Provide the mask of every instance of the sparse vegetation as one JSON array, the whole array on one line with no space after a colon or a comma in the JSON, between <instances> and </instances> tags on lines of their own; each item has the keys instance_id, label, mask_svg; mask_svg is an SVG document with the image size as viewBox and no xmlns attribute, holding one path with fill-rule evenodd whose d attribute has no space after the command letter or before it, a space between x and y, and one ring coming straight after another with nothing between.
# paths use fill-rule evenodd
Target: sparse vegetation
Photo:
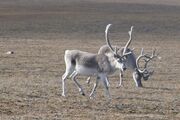
<instances>
[{"instance_id":1,"label":"sparse vegetation","mask_svg":"<svg viewBox=\"0 0 180 120\"><path fill-rule=\"evenodd\" d=\"M10 2L11 3L0 1L0 27L0 106L0 119L5 120L26 120L43 119L47 120L70 119L123 119L128 120L132 119L161 120L180 119L180 59L180 18L179 13L180 9L179 4L175 6L160 3L156 4L147 3L142 0L140 4L135 3L117 2L115 3L111 2L89 2L87 1L83 2L79 0L74 2L70 1L61 3L55 0L43 2L41 1L37 4L31 4L18 0L17 4ZM139 54L142 47L148 52L151 52L152 48L156 48L162 58L161 60L157 60L154 65L155 73L151 79L147 81L142 81L145 88L136 88L134 84L133 80L129 71L125 72L124 87L116 88L119 76L115 75L110 77L110 91L112 95L112 101L108 104L104 95L103 86L100 84L98 88L95 100L91 100L86 96L81 96L72 80L67 80L68 94L67 98L61 97L61 77L65 69L63 57L65 49L78 49L96 53L101 45L105 44L104 33L105 26L109 23L115 24L111 32L111 39L113 39L113 43L121 46L125 44L128 38L127 32L132 24L135 26L134 31L136 32L130 47L136 48L135 53ZM93 81L87 86L84 76L79 78L87 96L93 87ZM4 54L8 51L13 51L15 54Z\"/></svg>"}]
</instances>

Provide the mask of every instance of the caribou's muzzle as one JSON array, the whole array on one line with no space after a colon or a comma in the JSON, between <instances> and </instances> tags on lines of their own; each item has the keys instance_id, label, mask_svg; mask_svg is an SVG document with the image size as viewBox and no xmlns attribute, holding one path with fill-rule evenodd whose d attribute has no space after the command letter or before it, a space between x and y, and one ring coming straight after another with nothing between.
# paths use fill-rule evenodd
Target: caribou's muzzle
<instances>
[{"instance_id":1,"label":"caribou's muzzle","mask_svg":"<svg viewBox=\"0 0 180 120\"><path fill-rule=\"evenodd\" d=\"M124 67L123 70L124 71L128 68Z\"/></svg>"}]
</instances>

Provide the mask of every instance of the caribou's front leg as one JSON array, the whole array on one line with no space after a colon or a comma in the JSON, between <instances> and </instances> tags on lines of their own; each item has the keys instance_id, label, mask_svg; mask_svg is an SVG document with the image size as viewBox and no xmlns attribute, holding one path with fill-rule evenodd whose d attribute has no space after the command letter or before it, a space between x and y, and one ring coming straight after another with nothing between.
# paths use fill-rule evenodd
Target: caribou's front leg
<instances>
[{"instance_id":1,"label":"caribou's front leg","mask_svg":"<svg viewBox=\"0 0 180 120\"><path fill-rule=\"evenodd\" d=\"M102 74L98 76L96 80L96 83L95 83L91 93L90 96L90 98L94 97L94 93L96 90L97 86L99 82L100 79L102 81L105 88L105 93L107 97L108 95L108 98L111 98L111 94L110 96L108 85L107 82L108 80L106 75L104 74Z\"/></svg>"},{"instance_id":2,"label":"caribou's front leg","mask_svg":"<svg viewBox=\"0 0 180 120\"><path fill-rule=\"evenodd\" d=\"M120 77L118 86L116 87L120 87L123 86L123 72L121 70L119 76Z\"/></svg>"},{"instance_id":3,"label":"caribou's front leg","mask_svg":"<svg viewBox=\"0 0 180 120\"><path fill-rule=\"evenodd\" d=\"M105 75L101 76L101 79L104 85L105 89L106 97L107 95L110 100L111 98L111 96L109 92L109 86L108 88L109 84L108 86L109 83L107 77L108 76L103 76Z\"/></svg>"},{"instance_id":4,"label":"caribou's front leg","mask_svg":"<svg viewBox=\"0 0 180 120\"><path fill-rule=\"evenodd\" d=\"M105 80L108 87L110 86L110 85L109 81L107 77L105 77Z\"/></svg>"},{"instance_id":5,"label":"caribou's front leg","mask_svg":"<svg viewBox=\"0 0 180 120\"><path fill-rule=\"evenodd\" d=\"M77 82L76 77L78 74L76 71L74 71L71 76L73 81L74 81L79 90L79 91L81 94L81 95L85 96L85 94L80 84Z\"/></svg>"},{"instance_id":6,"label":"caribou's front leg","mask_svg":"<svg viewBox=\"0 0 180 120\"><path fill-rule=\"evenodd\" d=\"M136 72L133 72L133 78L135 82L137 88L138 87L143 87L141 80L142 76L141 75L138 71L134 71Z\"/></svg>"},{"instance_id":7,"label":"caribou's front leg","mask_svg":"<svg viewBox=\"0 0 180 120\"><path fill-rule=\"evenodd\" d=\"M91 77L89 76L86 81L87 84L89 84L91 80Z\"/></svg>"}]
</instances>

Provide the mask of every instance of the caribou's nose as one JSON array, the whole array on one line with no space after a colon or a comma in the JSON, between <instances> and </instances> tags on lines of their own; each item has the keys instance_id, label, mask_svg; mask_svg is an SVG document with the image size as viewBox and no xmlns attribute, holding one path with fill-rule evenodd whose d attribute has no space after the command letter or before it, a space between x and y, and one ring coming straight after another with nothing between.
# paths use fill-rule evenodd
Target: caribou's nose
<instances>
[{"instance_id":1,"label":"caribou's nose","mask_svg":"<svg viewBox=\"0 0 180 120\"><path fill-rule=\"evenodd\" d=\"M126 69L126 67L124 67L123 70L124 72Z\"/></svg>"}]
</instances>

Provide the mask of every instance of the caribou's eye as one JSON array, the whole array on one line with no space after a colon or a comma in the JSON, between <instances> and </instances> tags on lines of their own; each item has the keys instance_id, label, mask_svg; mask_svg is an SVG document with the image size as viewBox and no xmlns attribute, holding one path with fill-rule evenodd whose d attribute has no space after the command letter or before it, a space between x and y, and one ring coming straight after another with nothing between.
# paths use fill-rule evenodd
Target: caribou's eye
<instances>
[{"instance_id":1,"label":"caribou's eye","mask_svg":"<svg viewBox=\"0 0 180 120\"><path fill-rule=\"evenodd\" d=\"M114 55L114 58L119 58L119 56L118 55Z\"/></svg>"},{"instance_id":2,"label":"caribou's eye","mask_svg":"<svg viewBox=\"0 0 180 120\"><path fill-rule=\"evenodd\" d=\"M126 57L121 57L121 61L125 62L127 59Z\"/></svg>"},{"instance_id":3,"label":"caribou's eye","mask_svg":"<svg viewBox=\"0 0 180 120\"><path fill-rule=\"evenodd\" d=\"M118 58L117 60L118 62L122 62L122 59Z\"/></svg>"}]
</instances>

